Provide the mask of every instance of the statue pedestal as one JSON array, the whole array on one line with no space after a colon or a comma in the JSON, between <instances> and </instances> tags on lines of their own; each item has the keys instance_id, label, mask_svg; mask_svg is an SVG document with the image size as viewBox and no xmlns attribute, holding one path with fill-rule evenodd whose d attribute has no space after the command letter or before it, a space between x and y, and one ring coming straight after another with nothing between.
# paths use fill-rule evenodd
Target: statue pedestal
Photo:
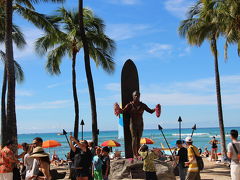
<instances>
[{"instance_id":1,"label":"statue pedestal","mask_svg":"<svg viewBox=\"0 0 240 180\"><path fill-rule=\"evenodd\" d=\"M118 159L120 160L115 160L111 161L111 167L109 179L113 180L128 179L145 179L145 172L142 170L143 166L143 161L138 160L134 160L132 163L130 160L126 159ZM158 180L174 180L176 179L173 173L173 170L168 163L159 161L155 161L155 168L156 166Z\"/></svg>"}]
</instances>

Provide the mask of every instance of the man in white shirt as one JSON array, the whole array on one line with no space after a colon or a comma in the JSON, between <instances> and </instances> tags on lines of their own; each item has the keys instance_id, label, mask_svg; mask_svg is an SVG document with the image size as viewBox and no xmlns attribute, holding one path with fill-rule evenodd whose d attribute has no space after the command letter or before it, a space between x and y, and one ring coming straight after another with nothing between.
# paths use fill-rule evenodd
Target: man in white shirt
<instances>
[{"instance_id":1,"label":"man in white shirt","mask_svg":"<svg viewBox=\"0 0 240 180\"><path fill-rule=\"evenodd\" d=\"M236 140L238 139L238 131L236 130L231 130L230 135L232 142L228 144L228 151L227 155L231 160L231 179L234 180L240 180L240 141Z\"/></svg>"},{"instance_id":2,"label":"man in white shirt","mask_svg":"<svg viewBox=\"0 0 240 180\"><path fill-rule=\"evenodd\" d=\"M39 161L36 159L33 160L32 168L30 172L32 178L35 179L35 176L36 178L39 174ZM42 138L38 137L34 138L32 143L33 147L34 148L38 147L42 147L43 142Z\"/></svg>"}]
</instances>

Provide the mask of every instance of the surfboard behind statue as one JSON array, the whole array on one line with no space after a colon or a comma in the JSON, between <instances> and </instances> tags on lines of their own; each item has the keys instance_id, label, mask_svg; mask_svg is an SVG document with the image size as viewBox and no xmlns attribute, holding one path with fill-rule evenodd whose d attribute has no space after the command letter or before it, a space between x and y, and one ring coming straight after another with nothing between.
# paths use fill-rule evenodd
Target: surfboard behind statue
<instances>
[{"instance_id":1,"label":"surfboard behind statue","mask_svg":"<svg viewBox=\"0 0 240 180\"><path fill-rule=\"evenodd\" d=\"M139 81L137 69L135 65L132 60L130 60L130 59L126 61L123 67L121 75L121 87L122 103L122 107L125 107L131 100L132 102L132 93L137 90L138 92L139 90ZM128 158L132 158L133 156L132 145L132 141L129 124L130 124L130 116L127 114L123 114L124 132L125 153L125 157Z\"/></svg>"}]
</instances>

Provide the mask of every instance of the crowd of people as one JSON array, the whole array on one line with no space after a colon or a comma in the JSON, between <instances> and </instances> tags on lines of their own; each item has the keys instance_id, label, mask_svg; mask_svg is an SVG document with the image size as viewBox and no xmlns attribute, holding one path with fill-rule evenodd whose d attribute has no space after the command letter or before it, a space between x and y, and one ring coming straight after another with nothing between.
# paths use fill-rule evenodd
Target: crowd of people
<instances>
[{"instance_id":1,"label":"crowd of people","mask_svg":"<svg viewBox=\"0 0 240 180\"><path fill-rule=\"evenodd\" d=\"M13 152L13 142L11 141L7 142L0 152L0 180L19 180L16 176L17 166L21 165L21 171L20 175L22 180L51 180L52 178L50 168L50 164L60 160L59 159L55 151L52 156L52 160L50 160L49 154L45 152L42 147L43 141L39 136L33 139L32 144L22 143L23 153L17 156ZM107 180L110 172L110 159L109 154L110 150L109 147L104 147L94 146L92 142L88 142L84 140L79 141L72 136L70 136L70 151L67 156L70 169L70 179L75 180ZM212 146L211 154L205 147L205 152L201 152L197 147L193 145L193 141L191 137L187 137L184 141L180 140L176 141L177 151L174 156L171 157L174 162L175 168L178 172L180 180L200 180L200 172L201 168L199 164L199 156L207 157L214 156L210 158L211 161L216 159L218 141L214 138L209 142ZM162 156L161 149L154 149L150 150L147 145L143 144L138 151L140 159L143 161L143 171L145 171L146 179L149 180L157 180L156 168L155 167L154 160ZM227 155L231 162L231 180L240 180L240 141L238 141L238 130L231 130L230 135L231 141L228 145L227 151L228 151ZM18 160L22 158L22 161Z\"/></svg>"},{"instance_id":2,"label":"crowd of people","mask_svg":"<svg viewBox=\"0 0 240 180\"><path fill-rule=\"evenodd\" d=\"M4 147L0 151L0 180L51 180L52 178L50 167L51 164L58 166L59 159L55 151L53 155L51 161L48 153L46 153L42 147L43 141L41 137L37 137L33 139L32 144L22 143L23 152L19 155L15 155L13 152L13 145L14 145L12 141L8 141ZM70 136L70 146L71 150L68 154L68 162L70 166L71 171L70 178L74 180L89 180L93 179L100 180L107 180L110 170L110 160L109 155L110 149L107 147L93 147L92 142L88 143L86 140L80 141L76 140L74 137ZM22 159L22 161L19 160Z\"/></svg>"}]
</instances>

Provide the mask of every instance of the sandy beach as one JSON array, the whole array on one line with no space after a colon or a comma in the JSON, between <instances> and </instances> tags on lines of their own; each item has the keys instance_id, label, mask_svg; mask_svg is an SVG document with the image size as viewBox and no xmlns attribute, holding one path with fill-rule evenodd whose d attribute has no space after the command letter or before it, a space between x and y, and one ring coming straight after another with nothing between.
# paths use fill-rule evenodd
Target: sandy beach
<instances>
[{"instance_id":1,"label":"sandy beach","mask_svg":"<svg viewBox=\"0 0 240 180\"><path fill-rule=\"evenodd\" d=\"M205 166L203 171L201 171L201 179L204 180L230 180L230 168L225 165L221 163L217 163L208 161L205 157L204 159L204 164ZM179 178L175 178L178 180L179 180Z\"/></svg>"},{"instance_id":2,"label":"sandy beach","mask_svg":"<svg viewBox=\"0 0 240 180\"><path fill-rule=\"evenodd\" d=\"M205 157L204 160L205 167L203 171L201 171L201 179L204 180L230 180L230 168L225 165L221 163L209 162ZM60 167L56 168L58 171L59 172L67 172L65 179L68 179L69 173L69 172L66 167ZM176 180L179 180L179 177L176 177Z\"/></svg>"}]
</instances>

